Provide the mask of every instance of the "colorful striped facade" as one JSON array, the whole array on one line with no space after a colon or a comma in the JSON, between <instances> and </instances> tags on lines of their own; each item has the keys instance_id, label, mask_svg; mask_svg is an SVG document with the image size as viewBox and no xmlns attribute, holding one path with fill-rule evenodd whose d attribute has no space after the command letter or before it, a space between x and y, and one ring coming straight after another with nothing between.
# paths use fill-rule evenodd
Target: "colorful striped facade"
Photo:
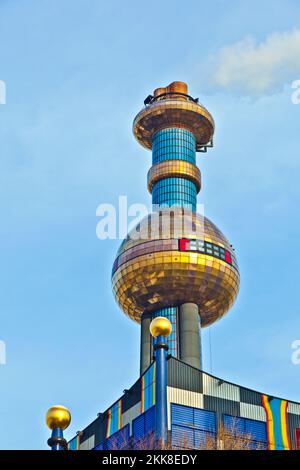
<instances>
[{"instance_id":1,"label":"colorful striped facade","mask_svg":"<svg viewBox=\"0 0 300 470\"><path fill-rule=\"evenodd\" d=\"M244 436L249 449L257 449L284 450L300 448L300 403L281 399L225 381L190 366L171 356L168 360L168 382L167 391L168 413L168 431L170 441L175 448L182 448L183 444L189 448L200 448L205 445L206 439L215 439L220 448L223 444L218 436L220 426L231 433L236 433L239 437ZM155 367L153 363L134 385L115 403L86 428L82 432L80 438L80 450L116 449L116 442L120 448L134 448L135 444L155 429L155 384L156 374ZM70 449L75 450L74 438L70 443Z\"/></svg>"},{"instance_id":2,"label":"colorful striped facade","mask_svg":"<svg viewBox=\"0 0 300 470\"><path fill-rule=\"evenodd\" d=\"M268 397L267 395L262 395L262 400L263 404L266 414L267 420L267 424L268 446L269 450L290 450L291 447L288 430L288 417L287 413L288 407L288 401L272 397Z\"/></svg>"},{"instance_id":3,"label":"colorful striped facade","mask_svg":"<svg viewBox=\"0 0 300 470\"><path fill-rule=\"evenodd\" d=\"M114 434L122 428L122 400L120 400L116 403L108 410L107 415L108 415L107 419L107 423L106 438L108 438Z\"/></svg>"},{"instance_id":4,"label":"colorful striped facade","mask_svg":"<svg viewBox=\"0 0 300 470\"><path fill-rule=\"evenodd\" d=\"M156 367L155 362L143 375L141 378L141 413L143 413L153 406L155 405L155 389Z\"/></svg>"}]
</instances>

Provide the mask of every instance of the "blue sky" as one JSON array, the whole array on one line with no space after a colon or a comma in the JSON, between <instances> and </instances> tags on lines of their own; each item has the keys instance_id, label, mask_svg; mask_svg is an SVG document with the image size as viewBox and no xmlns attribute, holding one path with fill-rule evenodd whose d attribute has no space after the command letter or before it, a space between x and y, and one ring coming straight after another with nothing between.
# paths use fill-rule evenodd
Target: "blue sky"
<instances>
[{"instance_id":1,"label":"blue sky","mask_svg":"<svg viewBox=\"0 0 300 470\"><path fill-rule=\"evenodd\" d=\"M0 448L5 449L45 448L49 435L43 416L50 405L60 403L70 408L73 417L67 438L84 427L121 395L137 378L139 369L139 327L124 316L113 299L110 282L111 267L119 244L117 240L99 241L96 236L96 208L101 202L116 203L119 195L127 195L129 203L150 203L146 187L146 175L150 165L150 154L136 143L131 132L132 119L142 106L144 98L156 88L175 80L188 81L192 95L200 98L214 116L216 123L215 148L206 155L197 157L204 185L198 200L205 204L205 214L216 223L235 246L241 273L241 290L236 304L223 320L211 327L212 365L208 353L208 331L203 332L205 369L228 380L272 394L300 401L300 367L291 363L291 342L300 337L299 257L300 149L299 129L300 107L291 103L291 82L300 78L299 50L300 6L298 0L253 0L249 9L249 2L237 0L138 2L88 0L0 0L0 79L6 82L8 103L0 106L0 230L1 252L0 279L0 339L6 342L8 364L0 366Z\"/></svg>"}]
</instances>

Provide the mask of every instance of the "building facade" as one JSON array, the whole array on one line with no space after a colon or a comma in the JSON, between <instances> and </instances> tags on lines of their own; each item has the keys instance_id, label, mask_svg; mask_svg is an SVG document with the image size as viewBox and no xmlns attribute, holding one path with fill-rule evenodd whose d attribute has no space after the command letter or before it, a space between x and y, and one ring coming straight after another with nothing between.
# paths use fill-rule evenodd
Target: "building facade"
<instances>
[{"instance_id":1,"label":"building facade","mask_svg":"<svg viewBox=\"0 0 300 470\"><path fill-rule=\"evenodd\" d=\"M231 448L232 440L238 438L242 449L272 449L277 450L300 449L300 404L264 394L220 379L193 367L173 357L168 358L168 376L167 395L169 444L171 448L203 449L209 441L211 448ZM155 432L155 367L154 362L131 388L124 393L108 410L98 416L96 420L70 441L69 446L70 450L107 450L152 448L152 437ZM246 439L243 445L243 435Z\"/></svg>"}]
</instances>

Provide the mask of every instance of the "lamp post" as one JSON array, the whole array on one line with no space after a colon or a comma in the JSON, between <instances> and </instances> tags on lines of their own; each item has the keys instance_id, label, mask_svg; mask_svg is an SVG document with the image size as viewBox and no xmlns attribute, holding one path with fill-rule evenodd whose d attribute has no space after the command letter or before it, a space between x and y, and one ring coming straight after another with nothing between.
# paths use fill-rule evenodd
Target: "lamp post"
<instances>
[{"instance_id":1,"label":"lamp post","mask_svg":"<svg viewBox=\"0 0 300 470\"><path fill-rule=\"evenodd\" d=\"M51 436L47 442L51 449L52 450L67 450L67 442L63 436L63 432L69 425L71 421L71 416L70 411L66 408L62 406L57 405L52 407L47 411L46 418L46 423L48 427L52 430Z\"/></svg>"},{"instance_id":2,"label":"lamp post","mask_svg":"<svg viewBox=\"0 0 300 470\"><path fill-rule=\"evenodd\" d=\"M171 333L172 329L172 325L168 319L164 317L155 317L150 324L150 332L154 339L154 347L156 366L156 380L155 413L155 420L156 436L161 446L164 447L167 443L167 432L168 428L167 417L167 353L168 347L166 339Z\"/></svg>"}]
</instances>

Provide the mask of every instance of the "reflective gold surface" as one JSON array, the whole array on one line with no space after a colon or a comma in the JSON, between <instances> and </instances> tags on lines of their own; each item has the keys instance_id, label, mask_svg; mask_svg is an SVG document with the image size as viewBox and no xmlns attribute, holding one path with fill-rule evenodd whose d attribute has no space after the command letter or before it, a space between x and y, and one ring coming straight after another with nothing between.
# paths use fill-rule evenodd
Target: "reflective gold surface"
<instances>
[{"instance_id":1,"label":"reflective gold surface","mask_svg":"<svg viewBox=\"0 0 300 470\"><path fill-rule=\"evenodd\" d=\"M188 87L186 83L181 81L175 81L166 87L168 88L166 88L168 92L179 93L188 94Z\"/></svg>"},{"instance_id":2,"label":"reflective gold surface","mask_svg":"<svg viewBox=\"0 0 300 470\"><path fill-rule=\"evenodd\" d=\"M198 193L201 188L201 174L199 169L194 165L186 161L182 160L166 160L155 165L150 168L147 178L148 182L148 189L151 194L152 190L154 184L158 181L164 178L171 177L180 177L188 179L193 182L196 186Z\"/></svg>"},{"instance_id":3,"label":"reflective gold surface","mask_svg":"<svg viewBox=\"0 0 300 470\"><path fill-rule=\"evenodd\" d=\"M180 100L188 100L188 96L178 95L181 94L188 95L188 87L186 83L184 82L179 81L175 81L166 87L162 87L155 89L153 95L160 100L161 99L165 99L166 97L162 95L169 94L174 94L173 97Z\"/></svg>"},{"instance_id":4,"label":"reflective gold surface","mask_svg":"<svg viewBox=\"0 0 300 470\"><path fill-rule=\"evenodd\" d=\"M150 332L153 337L163 336L167 337L171 334L172 330L172 326L170 320L165 317L156 317L151 321L150 328Z\"/></svg>"},{"instance_id":5,"label":"reflective gold surface","mask_svg":"<svg viewBox=\"0 0 300 470\"><path fill-rule=\"evenodd\" d=\"M212 117L205 107L199 104L189 100L182 100L173 97L159 100L144 108L136 117L133 124L133 131L136 138L145 148L152 149L152 136L159 130L173 127L186 129L193 133L198 145L204 145L210 142L213 136L214 130L214 121Z\"/></svg>"},{"instance_id":6,"label":"reflective gold surface","mask_svg":"<svg viewBox=\"0 0 300 470\"><path fill-rule=\"evenodd\" d=\"M161 217L157 217L153 222L148 215L139 225L140 233L149 233L149 222L151 226L151 240L129 238L123 242L118 252L118 256L124 256L122 263L116 270L112 278L113 290L117 301L125 313L135 321L140 322L143 312L153 312L161 308L179 305L186 302L197 303L203 327L211 324L223 316L235 301L239 288L239 273L237 269L222 260L206 254L197 252L179 251L178 244L178 239L183 238L203 240L214 243L230 252L236 266L236 259L233 249L225 237L213 223L199 214L193 214L193 223L197 229L196 235L192 227L188 223L186 227L182 225L182 220L176 214L181 209L177 209L170 231L162 226ZM127 252L132 249L136 249L135 258L126 260ZM165 245L163 251L158 244L156 252L155 243L160 244L162 240ZM145 247L149 244L150 250L145 251Z\"/></svg>"},{"instance_id":7,"label":"reflective gold surface","mask_svg":"<svg viewBox=\"0 0 300 470\"><path fill-rule=\"evenodd\" d=\"M64 430L68 427L71 421L71 415L69 410L63 406L57 405L58 406L54 406L49 409L46 415L46 422L47 426L51 429L58 428Z\"/></svg>"},{"instance_id":8,"label":"reflective gold surface","mask_svg":"<svg viewBox=\"0 0 300 470\"><path fill-rule=\"evenodd\" d=\"M167 91L168 90L164 87L161 87L154 90L154 97L160 96L166 93Z\"/></svg>"}]
</instances>

